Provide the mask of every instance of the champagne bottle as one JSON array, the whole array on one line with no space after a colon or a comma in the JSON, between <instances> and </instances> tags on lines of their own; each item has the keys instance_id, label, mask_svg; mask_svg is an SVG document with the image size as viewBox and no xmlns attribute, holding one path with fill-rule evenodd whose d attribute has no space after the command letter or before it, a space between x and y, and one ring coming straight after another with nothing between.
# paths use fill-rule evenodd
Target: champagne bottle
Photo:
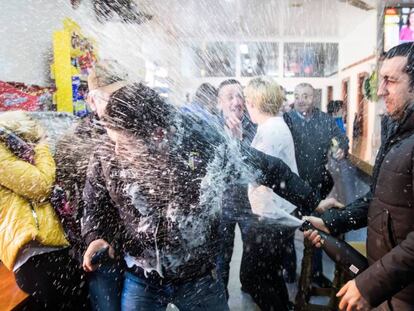
<instances>
[{"instance_id":1,"label":"champagne bottle","mask_svg":"<svg viewBox=\"0 0 414 311\"><path fill-rule=\"evenodd\" d=\"M328 234L313 227L311 223L306 220L299 229L303 231L308 230L317 230L321 238L321 247L325 252L334 262L338 264L353 278L369 267L368 262L366 258L354 248L344 241L336 238Z\"/></svg>"}]
</instances>

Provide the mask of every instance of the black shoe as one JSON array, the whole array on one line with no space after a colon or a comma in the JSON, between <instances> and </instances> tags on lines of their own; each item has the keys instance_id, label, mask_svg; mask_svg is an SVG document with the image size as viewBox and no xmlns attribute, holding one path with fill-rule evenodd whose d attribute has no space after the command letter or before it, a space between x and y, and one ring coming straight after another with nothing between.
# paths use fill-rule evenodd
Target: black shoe
<instances>
[{"instance_id":1,"label":"black shoe","mask_svg":"<svg viewBox=\"0 0 414 311\"><path fill-rule=\"evenodd\" d=\"M312 279L312 283L314 283L320 287L323 288L329 288L333 286L332 281L327 278L326 276L321 273L316 273L318 274L313 275Z\"/></svg>"}]
</instances>

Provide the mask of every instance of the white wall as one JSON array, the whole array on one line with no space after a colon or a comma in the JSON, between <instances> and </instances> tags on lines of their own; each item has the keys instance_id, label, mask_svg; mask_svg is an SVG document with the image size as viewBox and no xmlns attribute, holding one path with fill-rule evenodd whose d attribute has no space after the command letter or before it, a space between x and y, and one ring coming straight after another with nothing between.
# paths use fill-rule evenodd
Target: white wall
<instances>
[{"instance_id":1,"label":"white wall","mask_svg":"<svg viewBox=\"0 0 414 311\"><path fill-rule=\"evenodd\" d=\"M64 17L72 13L69 5L69 1L57 0L42 0L28 1L22 0L8 1L2 0L0 6L0 80L22 82L30 84L34 84L45 85L48 80L50 59L47 59L52 56L52 34L54 30L62 27L61 22Z\"/></svg>"},{"instance_id":2,"label":"white wall","mask_svg":"<svg viewBox=\"0 0 414 311\"><path fill-rule=\"evenodd\" d=\"M342 22L344 27L348 26L349 32L340 40L339 49L339 63L340 70L338 74L339 80L339 86L335 93L341 97L341 81L349 78L348 121L347 134L352 147L352 127L354 116L358 106L357 98L358 94L358 74L365 72L369 74L376 68L377 61L376 57L359 64L359 62L376 54L377 38L377 11L373 10L365 13L365 18L361 20L359 24L355 24L351 16L343 16ZM367 136L373 140L368 142L366 152L363 156L363 160L371 162L376 148L375 144L374 129L378 120L375 103L368 103L368 112L366 116L368 119L368 132ZM375 133L376 136L380 133Z\"/></svg>"}]
</instances>

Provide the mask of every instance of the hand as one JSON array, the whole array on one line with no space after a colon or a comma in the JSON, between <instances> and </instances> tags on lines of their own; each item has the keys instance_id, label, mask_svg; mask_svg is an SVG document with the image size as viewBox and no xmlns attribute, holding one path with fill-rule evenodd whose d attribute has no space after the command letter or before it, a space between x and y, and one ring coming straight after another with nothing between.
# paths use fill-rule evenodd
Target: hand
<instances>
[{"instance_id":1,"label":"hand","mask_svg":"<svg viewBox=\"0 0 414 311\"><path fill-rule=\"evenodd\" d=\"M83 267L84 271L89 272L95 271L98 265L92 265L91 261L92 257L95 253L101 249L106 247L109 246L109 250L108 253L111 258L115 258L115 252L113 248L109 245L109 243L102 239L99 239L92 241L89 245L84 255L83 260Z\"/></svg>"},{"instance_id":2,"label":"hand","mask_svg":"<svg viewBox=\"0 0 414 311\"><path fill-rule=\"evenodd\" d=\"M339 309L348 311L355 310L359 311L366 310L370 310L371 308L367 301L363 297L358 289L356 285L355 280L351 280L344 285L337 294L336 296L342 298L339 304Z\"/></svg>"},{"instance_id":3,"label":"hand","mask_svg":"<svg viewBox=\"0 0 414 311\"><path fill-rule=\"evenodd\" d=\"M319 218L311 216L306 216L301 219L309 221L316 229L323 231L329 234L330 232L328 228L326 226L321 218ZM308 230L304 232L304 237L311 241L314 246L319 248L322 246L321 241L321 236L319 235L317 230Z\"/></svg>"},{"instance_id":4,"label":"hand","mask_svg":"<svg viewBox=\"0 0 414 311\"><path fill-rule=\"evenodd\" d=\"M320 214L332 208L343 208L344 206L343 204L338 201L334 198L326 198L328 199L321 200L319 204L315 209L316 212Z\"/></svg>"},{"instance_id":5,"label":"hand","mask_svg":"<svg viewBox=\"0 0 414 311\"><path fill-rule=\"evenodd\" d=\"M242 139L242 127L241 120L234 114L232 114L227 117L226 118L226 125L227 127L230 131L233 137L234 137L240 140Z\"/></svg>"},{"instance_id":6,"label":"hand","mask_svg":"<svg viewBox=\"0 0 414 311\"><path fill-rule=\"evenodd\" d=\"M338 149L334 155L333 154L334 159L338 160L342 160L344 158L345 154L344 150L340 148L338 148Z\"/></svg>"}]
</instances>

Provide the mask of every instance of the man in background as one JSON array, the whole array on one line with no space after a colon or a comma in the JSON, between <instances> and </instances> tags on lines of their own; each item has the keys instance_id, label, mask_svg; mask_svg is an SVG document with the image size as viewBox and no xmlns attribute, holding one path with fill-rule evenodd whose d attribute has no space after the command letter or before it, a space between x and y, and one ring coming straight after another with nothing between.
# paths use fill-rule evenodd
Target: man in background
<instances>
[{"instance_id":1,"label":"man in background","mask_svg":"<svg viewBox=\"0 0 414 311\"><path fill-rule=\"evenodd\" d=\"M335 140L338 147L334 155L337 160L344 158L348 150L348 141L346 137L339 128L332 117L316 108L314 98L314 90L313 86L307 83L301 83L295 87L294 94L294 109L289 112L284 114L284 118L291 131L294 140L296 160L300 177L308 183L313 188L319 190L322 199L329 194L333 187L334 183L333 179L326 167L328 160L328 154ZM332 286L332 282L323 275L322 258L321 250L317 250L314 255L312 281L321 287L328 287ZM296 260L291 257L296 257L293 244L293 236L290 249L292 254L289 261L291 265L287 267L288 275L288 281L294 281L296 270Z\"/></svg>"}]
</instances>

